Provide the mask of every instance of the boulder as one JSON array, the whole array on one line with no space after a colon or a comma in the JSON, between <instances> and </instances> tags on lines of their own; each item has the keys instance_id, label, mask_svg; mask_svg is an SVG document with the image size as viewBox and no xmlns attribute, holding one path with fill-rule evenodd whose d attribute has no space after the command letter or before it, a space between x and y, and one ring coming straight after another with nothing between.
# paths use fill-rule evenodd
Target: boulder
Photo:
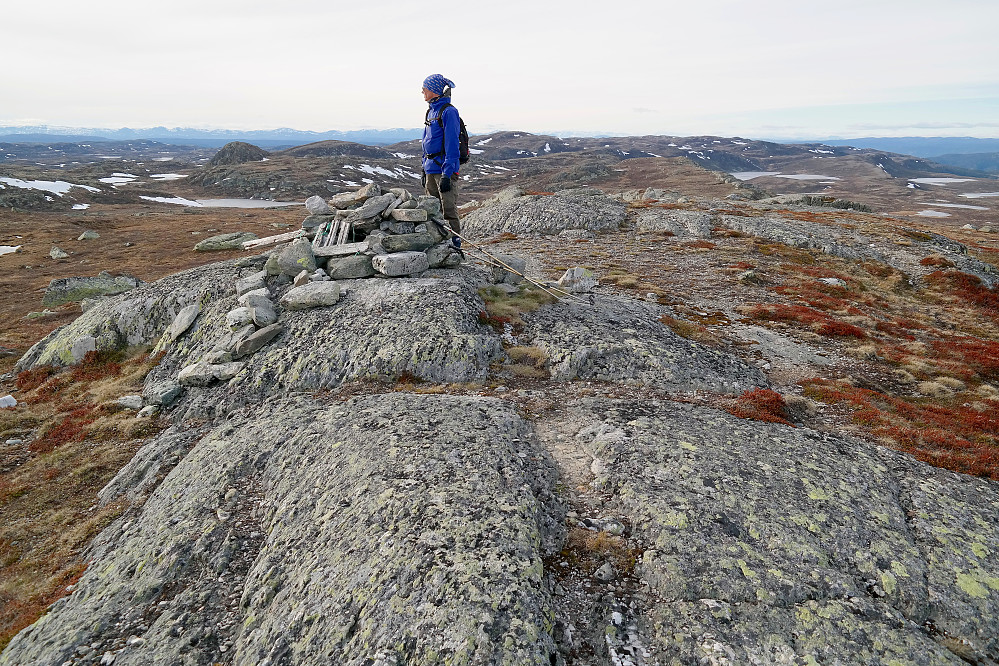
<instances>
[{"instance_id":1,"label":"boulder","mask_svg":"<svg viewBox=\"0 0 999 666\"><path fill-rule=\"evenodd\" d=\"M578 266L576 267L567 269L557 283L561 289L570 293L588 293L599 283L592 270Z\"/></svg>"},{"instance_id":2,"label":"boulder","mask_svg":"<svg viewBox=\"0 0 999 666\"><path fill-rule=\"evenodd\" d=\"M496 284L501 283L514 284L518 284L523 281L527 263L525 259L516 256L503 254L494 254L497 265L490 266L490 281ZM517 272L512 272L502 265L503 264Z\"/></svg>"},{"instance_id":3,"label":"boulder","mask_svg":"<svg viewBox=\"0 0 999 666\"><path fill-rule=\"evenodd\" d=\"M288 310L299 310L316 307L322 307L336 304L340 298L340 285L335 282L312 282L299 287L295 287L287 291L281 298L281 305Z\"/></svg>"},{"instance_id":4,"label":"boulder","mask_svg":"<svg viewBox=\"0 0 999 666\"><path fill-rule=\"evenodd\" d=\"M435 197L427 195L421 195L417 200L417 208L426 211L429 219L441 215L441 200Z\"/></svg>"},{"instance_id":5,"label":"boulder","mask_svg":"<svg viewBox=\"0 0 999 666\"><path fill-rule=\"evenodd\" d=\"M372 265L371 256L361 255L331 259L327 265L327 272L332 280L339 280L372 277L376 273Z\"/></svg>"},{"instance_id":6,"label":"boulder","mask_svg":"<svg viewBox=\"0 0 999 666\"><path fill-rule=\"evenodd\" d=\"M94 240L100 238L100 236L98 232L91 230L86 230L76 239L79 241L90 240Z\"/></svg>"},{"instance_id":7,"label":"boulder","mask_svg":"<svg viewBox=\"0 0 999 666\"><path fill-rule=\"evenodd\" d=\"M54 279L50 283L41 302L45 306L54 306L69 302L78 302L88 298L93 298L106 295L119 294L133 289L142 284L140 280L132 276L125 274L114 276L104 270L95 277L75 277Z\"/></svg>"},{"instance_id":8,"label":"boulder","mask_svg":"<svg viewBox=\"0 0 999 666\"><path fill-rule=\"evenodd\" d=\"M382 248L388 253L423 251L435 244L436 240L431 234L427 233L419 234L415 233L410 234L392 235L387 235L381 238L380 243Z\"/></svg>"},{"instance_id":9,"label":"boulder","mask_svg":"<svg viewBox=\"0 0 999 666\"><path fill-rule=\"evenodd\" d=\"M306 238L299 238L273 253L267 262L266 270L269 275L286 275L292 278L304 270L313 273L317 268L315 256L312 251L311 243Z\"/></svg>"},{"instance_id":10,"label":"boulder","mask_svg":"<svg viewBox=\"0 0 999 666\"><path fill-rule=\"evenodd\" d=\"M265 287L244 293L237 300L240 306L251 308L263 304L267 304L271 303L269 290Z\"/></svg>"},{"instance_id":11,"label":"boulder","mask_svg":"<svg viewBox=\"0 0 999 666\"><path fill-rule=\"evenodd\" d=\"M242 244L247 241L255 240L258 238L255 234L248 232L232 232L218 235L205 239L195 245L194 250L199 252L212 251L237 250L242 250Z\"/></svg>"},{"instance_id":12,"label":"boulder","mask_svg":"<svg viewBox=\"0 0 999 666\"><path fill-rule=\"evenodd\" d=\"M415 233L415 225L411 222L401 222L386 220L381 223L380 228L381 230L391 234L406 234Z\"/></svg>"},{"instance_id":13,"label":"boulder","mask_svg":"<svg viewBox=\"0 0 999 666\"><path fill-rule=\"evenodd\" d=\"M64 251L60 248L56 246L53 246L49 253L50 258L58 260L59 259L64 259L69 257L69 254Z\"/></svg>"},{"instance_id":14,"label":"boulder","mask_svg":"<svg viewBox=\"0 0 999 666\"><path fill-rule=\"evenodd\" d=\"M407 251L390 254L375 255L372 259L372 264L375 270L388 277L394 277L417 274L429 269L429 261L425 252ZM387 239L382 239L383 243Z\"/></svg>"},{"instance_id":15,"label":"boulder","mask_svg":"<svg viewBox=\"0 0 999 666\"><path fill-rule=\"evenodd\" d=\"M18 403L16 399L11 395L7 395L0 398L0 408L7 409L16 407Z\"/></svg>"},{"instance_id":16,"label":"boulder","mask_svg":"<svg viewBox=\"0 0 999 666\"><path fill-rule=\"evenodd\" d=\"M171 324L166 333L166 342L171 343L175 341L189 329L201 311L201 306L197 304L193 304L182 308Z\"/></svg>"},{"instance_id":17,"label":"boulder","mask_svg":"<svg viewBox=\"0 0 999 666\"><path fill-rule=\"evenodd\" d=\"M324 199L321 196L315 195L306 199L305 206L311 215L332 215L333 211Z\"/></svg>"},{"instance_id":18,"label":"boulder","mask_svg":"<svg viewBox=\"0 0 999 666\"><path fill-rule=\"evenodd\" d=\"M281 324L276 323L256 331L243 340L238 343L233 351L233 358L237 359L254 353L262 348L284 330Z\"/></svg>"},{"instance_id":19,"label":"boulder","mask_svg":"<svg viewBox=\"0 0 999 666\"><path fill-rule=\"evenodd\" d=\"M604 231L617 230L625 219L627 210L625 204L598 191L581 188L548 195L526 195L485 205L463 217L462 226L464 232L484 236L507 232L518 234L530 233L556 235L567 229L585 229L591 231Z\"/></svg>"}]
</instances>

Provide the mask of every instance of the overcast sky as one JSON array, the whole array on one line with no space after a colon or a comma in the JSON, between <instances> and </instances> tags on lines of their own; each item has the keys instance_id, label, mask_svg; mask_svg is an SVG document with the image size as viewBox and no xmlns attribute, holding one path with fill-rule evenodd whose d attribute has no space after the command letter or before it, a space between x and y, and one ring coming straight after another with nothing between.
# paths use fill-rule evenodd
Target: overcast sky
<instances>
[{"instance_id":1,"label":"overcast sky","mask_svg":"<svg viewBox=\"0 0 999 666\"><path fill-rule=\"evenodd\" d=\"M0 15L0 125L58 125L92 127L152 126L247 129L293 128L317 131L421 126L425 107L419 90L426 75L439 72L455 81L454 100L473 134L505 129L558 133L705 134L759 138L808 138L924 135L999 137L999 2L992 0L697 0L669 1L507 0L502 3L415 1L218 0L100 3L84 0L8 2Z\"/></svg>"}]
</instances>

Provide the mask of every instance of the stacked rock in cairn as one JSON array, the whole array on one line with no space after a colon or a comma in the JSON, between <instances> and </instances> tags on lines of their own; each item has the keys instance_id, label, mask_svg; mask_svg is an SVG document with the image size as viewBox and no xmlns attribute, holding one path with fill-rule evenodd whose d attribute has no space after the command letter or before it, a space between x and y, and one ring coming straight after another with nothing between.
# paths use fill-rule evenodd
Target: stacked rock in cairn
<instances>
[{"instance_id":1,"label":"stacked rock in cairn","mask_svg":"<svg viewBox=\"0 0 999 666\"><path fill-rule=\"evenodd\" d=\"M325 265L325 273L333 280L362 278L379 276L396 277L419 274L430 268L452 268L460 264L461 258L449 242L450 230L441 213L440 200L430 196L413 197L406 189L394 188L383 193L378 184L372 183L356 191L337 194L328 201L318 196L310 197L305 203L310 214L301 225L312 242L312 252L318 267Z\"/></svg>"}]
</instances>

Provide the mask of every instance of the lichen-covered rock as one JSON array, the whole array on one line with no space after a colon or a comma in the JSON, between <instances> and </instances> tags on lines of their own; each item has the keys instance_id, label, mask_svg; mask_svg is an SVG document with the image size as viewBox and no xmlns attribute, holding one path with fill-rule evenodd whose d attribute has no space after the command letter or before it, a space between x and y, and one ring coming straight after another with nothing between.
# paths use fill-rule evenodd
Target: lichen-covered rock
<instances>
[{"instance_id":1,"label":"lichen-covered rock","mask_svg":"<svg viewBox=\"0 0 999 666\"><path fill-rule=\"evenodd\" d=\"M234 232L214 236L203 240L194 246L194 250L201 252L210 251L237 250L242 250L242 244L247 241L254 240L258 238L255 234L248 232Z\"/></svg>"},{"instance_id":2,"label":"lichen-covered rock","mask_svg":"<svg viewBox=\"0 0 999 666\"><path fill-rule=\"evenodd\" d=\"M559 380L590 379L641 384L674 391L707 390L733 394L767 384L763 373L733 356L704 346L679 336L659 321L660 314L654 306L622 297L596 297L592 303L568 299L524 316L535 345L546 351L553 378Z\"/></svg>"},{"instance_id":3,"label":"lichen-covered rock","mask_svg":"<svg viewBox=\"0 0 999 666\"><path fill-rule=\"evenodd\" d=\"M200 305L196 303L182 308L172 322L165 335L166 343L172 343L189 329L194 322L200 312Z\"/></svg>"},{"instance_id":4,"label":"lichen-covered rock","mask_svg":"<svg viewBox=\"0 0 999 666\"><path fill-rule=\"evenodd\" d=\"M396 277L421 273L429 268L429 261L425 252L408 251L389 254L380 254L373 257L372 262L373 268L380 273L389 277ZM380 239L383 245L391 236Z\"/></svg>"},{"instance_id":5,"label":"lichen-covered rock","mask_svg":"<svg viewBox=\"0 0 999 666\"><path fill-rule=\"evenodd\" d=\"M640 210L636 219L636 230L648 232L669 232L680 238L690 238L705 239L710 238L713 224L712 217L709 213L702 211L679 210L656 208L648 208Z\"/></svg>"},{"instance_id":6,"label":"lichen-covered rock","mask_svg":"<svg viewBox=\"0 0 999 666\"><path fill-rule=\"evenodd\" d=\"M1 664L59 664L73 657L78 646L96 643L125 648L115 652L115 664L340 664L391 663L430 666L441 663L550 666L559 659L552 631L554 604L544 576L543 557L557 552L564 532L562 509L552 493L558 472L518 415L498 400L469 397L391 394L368 396L333 405L300 395L252 410L206 434L162 482L133 520L116 523L99 537L90 566L72 593L12 641L0 659ZM183 449L179 433L169 430L138 453L142 463L122 470L102 499L112 501L135 485L146 485L158 458Z\"/></svg>"},{"instance_id":7,"label":"lichen-covered rock","mask_svg":"<svg viewBox=\"0 0 999 666\"><path fill-rule=\"evenodd\" d=\"M462 219L463 233L481 237L507 232L518 234L530 233L545 234L557 234L566 229L585 229L593 231L616 230L625 219L626 209L623 203L597 192L582 189L565 191L552 195L526 195L488 205L471 212Z\"/></svg>"},{"instance_id":8,"label":"lichen-covered rock","mask_svg":"<svg viewBox=\"0 0 999 666\"><path fill-rule=\"evenodd\" d=\"M385 236L380 239L381 247L388 253L410 252L417 251L424 251L433 245L437 242L431 234L427 233L407 233L409 234L389 235Z\"/></svg>"},{"instance_id":9,"label":"lichen-covered rock","mask_svg":"<svg viewBox=\"0 0 999 666\"><path fill-rule=\"evenodd\" d=\"M847 663L965 664L987 663L999 653L999 560L992 556L999 548L999 486L988 481L933 468L886 448L812 431L743 420L709 409L676 402L583 400L570 409L565 421L581 447L601 463L598 483L610 492L605 509L619 511L647 546L636 571L657 601L642 609L646 646L659 663Z\"/></svg>"},{"instance_id":10,"label":"lichen-covered rock","mask_svg":"<svg viewBox=\"0 0 999 666\"><path fill-rule=\"evenodd\" d=\"M17 368L21 370L40 365L66 365L73 362L71 348L74 341L88 335L97 339L97 350L111 350L150 344L157 341L182 308L200 302L205 309L211 303L213 311L223 309L226 313L234 304L231 291L239 270L235 262L226 262L196 268L173 275L151 284L143 284L133 278L116 278L130 283L129 292L103 298L87 311L71 323L54 331L37 343L18 361ZM220 312L221 320L224 325L224 312ZM199 329L196 322L192 329Z\"/></svg>"},{"instance_id":11,"label":"lichen-covered rock","mask_svg":"<svg viewBox=\"0 0 999 666\"><path fill-rule=\"evenodd\" d=\"M317 268L315 256L312 251L311 243L306 238L298 238L272 254L266 265L265 269L269 275L285 274L293 278L303 270L313 273Z\"/></svg>"},{"instance_id":12,"label":"lichen-covered rock","mask_svg":"<svg viewBox=\"0 0 999 666\"><path fill-rule=\"evenodd\" d=\"M450 242L439 243L426 250L428 262L430 268L454 268L461 265L462 261L460 256Z\"/></svg>"},{"instance_id":13,"label":"lichen-covered rock","mask_svg":"<svg viewBox=\"0 0 999 666\"><path fill-rule=\"evenodd\" d=\"M527 264L526 259L517 256L504 254L494 254L495 261L490 268L490 281L496 284L502 283L515 285L523 282Z\"/></svg>"},{"instance_id":14,"label":"lichen-covered rock","mask_svg":"<svg viewBox=\"0 0 999 666\"><path fill-rule=\"evenodd\" d=\"M288 310L300 310L309 308L330 306L339 302L341 289L339 284L335 282L312 282L291 289L284 294L281 299L281 305Z\"/></svg>"},{"instance_id":15,"label":"lichen-covered rock","mask_svg":"<svg viewBox=\"0 0 999 666\"><path fill-rule=\"evenodd\" d=\"M591 291L599 283L592 270L582 267L578 267L568 268L558 281L559 288L571 293L586 293Z\"/></svg>"},{"instance_id":16,"label":"lichen-covered rock","mask_svg":"<svg viewBox=\"0 0 999 666\"><path fill-rule=\"evenodd\" d=\"M283 332L283 327L280 323L275 323L258 330L250 334L232 345L232 357L236 359L253 354L264 347L268 343Z\"/></svg>"},{"instance_id":17,"label":"lichen-covered rock","mask_svg":"<svg viewBox=\"0 0 999 666\"><path fill-rule=\"evenodd\" d=\"M332 280L339 280L363 278L373 276L376 272L372 266L372 261L370 256L362 255L356 255L352 256L339 258L331 258L327 264L327 273Z\"/></svg>"},{"instance_id":18,"label":"lichen-covered rock","mask_svg":"<svg viewBox=\"0 0 999 666\"><path fill-rule=\"evenodd\" d=\"M321 196L314 195L306 199L305 205L311 216L312 215L329 215L333 214L333 211L327 203Z\"/></svg>"},{"instance_id":19,"label":"lichen-covered rock","mask_svg":"<svg viewBox=\"0 0 999 666\"><path fill-rule=\"evenodd\" d=\"M133 276L125 274L113 276L105 270L94 277L80 277L60 278L52 280L45 292L42 302L43 306L53 306L71 302L79 302L89 298L118 294L131 290L143 283Z\"/></svg>"}]
</instances>

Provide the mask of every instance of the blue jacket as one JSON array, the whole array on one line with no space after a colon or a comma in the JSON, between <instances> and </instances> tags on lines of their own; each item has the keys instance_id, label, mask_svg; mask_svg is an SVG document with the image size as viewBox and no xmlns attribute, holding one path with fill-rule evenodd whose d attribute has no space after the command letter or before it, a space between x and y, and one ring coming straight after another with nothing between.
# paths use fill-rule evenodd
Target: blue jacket
<instances>
[{"instance_id":1,"label":"blue jacket","mask_svg":"<svg viewBox=\"0 0 999 666\"><path fill-rule=\"evenodd\" d=\"M447 176L451 176L459 172L459 143L460 123L458 110L451 106L444 110L443 117L443 132L437 121L441 113L441 107L450 103L451 97L440 97L429 103L429 113L424 130L422 142L423 158L423 170L429 174L443 174ZM443 150L445 154L439 155L432 159L426 156L439 153Z\"/></svg>"}]
</instances>

